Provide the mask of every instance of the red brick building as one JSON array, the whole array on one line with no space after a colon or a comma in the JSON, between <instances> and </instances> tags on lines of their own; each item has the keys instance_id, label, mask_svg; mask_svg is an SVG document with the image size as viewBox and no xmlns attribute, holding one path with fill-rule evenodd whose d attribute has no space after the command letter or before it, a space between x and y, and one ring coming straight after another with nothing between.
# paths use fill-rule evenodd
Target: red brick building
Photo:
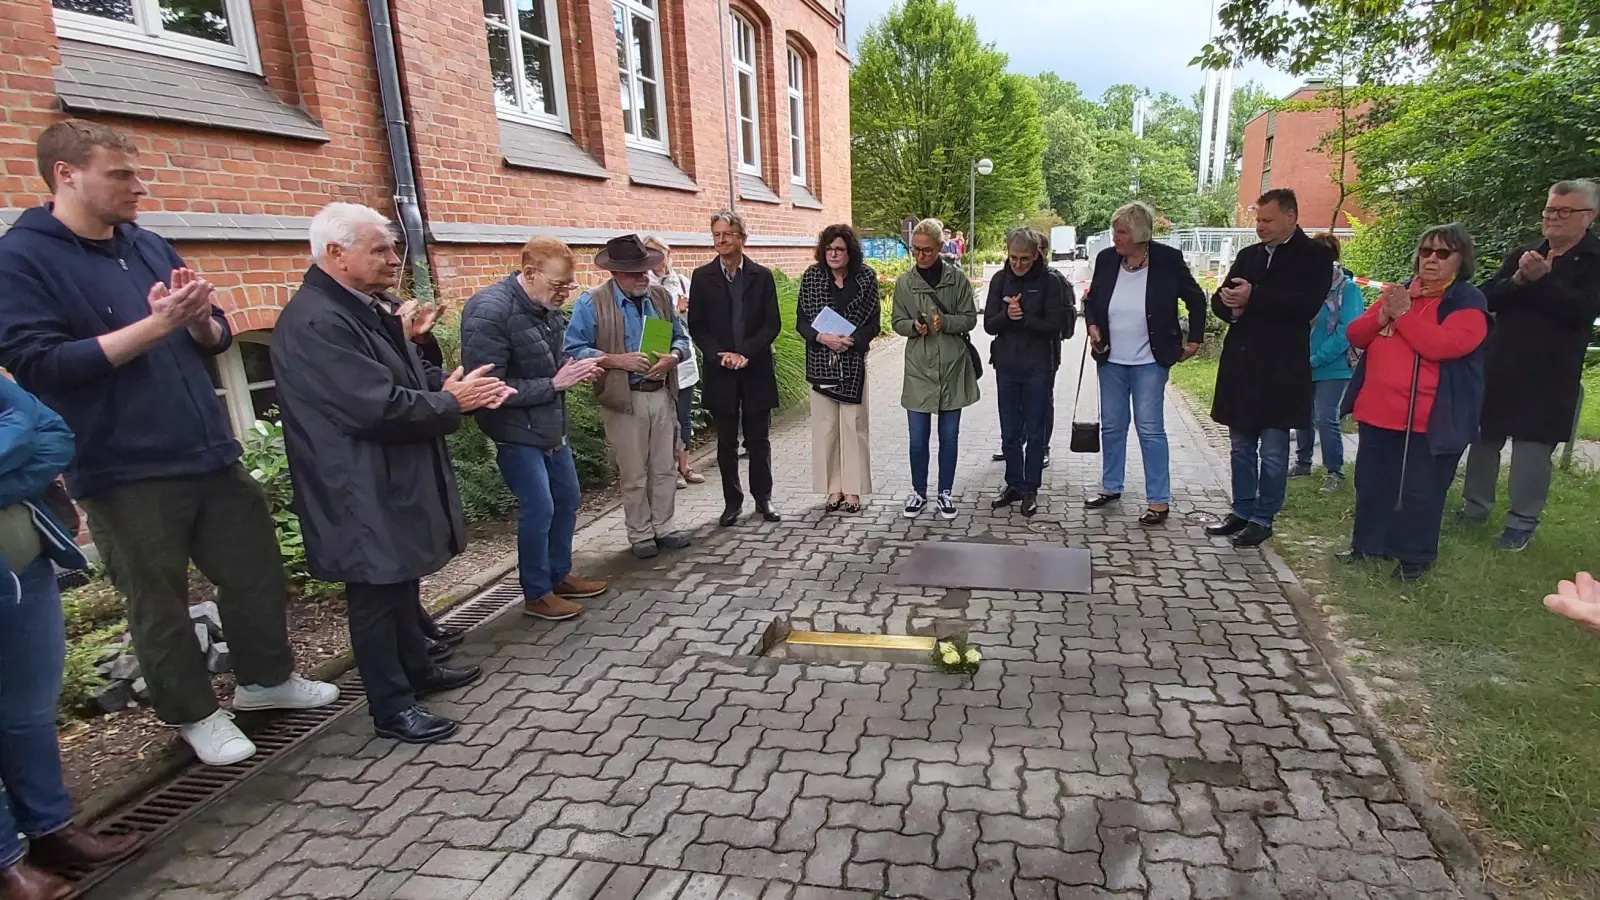
<instances>
[{"instance_id":1,"label":"red brick building","mask_svg":"<svg viewBox=\"0 0 1600 900\"><path fill-rule=\"evenodd\" d=\"M689 268L711 258L708 218L715 210L735 205L751 225L750 255L798 276L823 225L850 219L849 64L843 42L844 0L387 0L429 257L439 294L459 304L478 288L512 270L521 244L536 233L560 236L588 259L603 240L626 231L655 232L674 246L676 264ZM218 384L237 427L271 402L270 329L306 267L308 218L331 199L363 202L393 215L395 188L367 1L358 0L0 0L0 230L47 197L34 160L34 142L41 131L67 114L101 120L135 136L151 185L141 223L172 240L190 264L214 281L240 341L219 360Z\"/></svg>"},{"instance_id":2,"label":"red brick building","mask_svg":"<svg viewBox=\"0 0 1600 900\"><path fill-rule=\"evenodd\" d=\"M1330 221L1339 199L1337 159L1324 148L1324 139L1339 128L1339 112L1335 109L1268 111L1253 118L1245 125L1238 200L1240 226L1253 225L1252 206L1260 195L1271 188L1292 188L1299 202L1300 224L1309 232L1334 228L1349 228L1346 211L1362 218L1362 211L1352 198L1345 198L1337 222ZM1309 82L1294 91L1285 101L1307 103L1315 101L1326 86L1319 82ZM1353 184L1358 174L1352 159L1346 165L1345 184Z\"/></svg>"}]
</instances>

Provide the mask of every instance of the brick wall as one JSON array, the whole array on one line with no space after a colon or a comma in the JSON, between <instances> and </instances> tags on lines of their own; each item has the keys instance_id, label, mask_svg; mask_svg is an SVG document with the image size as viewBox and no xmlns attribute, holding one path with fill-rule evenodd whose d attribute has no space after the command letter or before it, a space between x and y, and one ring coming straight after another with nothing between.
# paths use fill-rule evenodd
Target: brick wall
<instances>
[{"instance_id":1,"label":"brick wall","mask_svg":"<svg viewBox=\"0 0 1600 900\"><path fill-rule=\"evenodd\" d=\"M1335 109L1262 113L1246 124L1243 139L1243 155L1239 185L1240 226L1250 226L1255 219L1248 209L1262 192L1269 121L1272 127L1272 159L1266 182L1268 188L1290 188L1295 191L1300 209L1300 224L1309 232L1333 227L1349 228L1345 210L1361 218L1363 213L1352 197L1345 199L1337 222L1329 223L1338 200L1337 167L1335 160L1322 146L1325 135L1338 129L1338 113ZM1316 100L1317 90L1301 89L1288 99L1303 102ZM1348 165L1345 182L1353 183L1358 175L1353 160Z\"/></svg>"},{"instance_id":2,"label":"brick wall","mask_svg":"<svg viewBox=\"0 0 1600 900\"><path fill-rule=\"evenodd\" d=\"M393 0L424 209L431 225L446 224L509 228L634 230L706 236L710 213L731 203L725 109L718 0L668 0L661 4L672 160L695 181L695 191L674 190L630 183L609 0L558 0L573 137L606 171L604 180L509 166L503 158L491 84L481 1L475 0ZM251 5L262 63L262 82L279 102L302 110L326 132L326 142L214 127L183 121L100 114L87 115L134 135L151 182L147 211L208 217L287 216L295 228L329 200L354 200L389 211L392 186L365 7L361 0L254 0ZM735 0L759 28L763 174L780 203L738 202L752 230L751 256L797 276L810 258L810 243L823 225L850 219L848 60L835 46L832 8L811 0ZM0 210L31 207L47 199L33 159L36 136L64 115L52 71L61 61L49 0L0 0ZM305 241L297 234L262 240L199 239L203 227L175 240L187 260L224 289L221 295L237 330L267 328L293 291L308 261ZM442 294L458 300L515 266L519 240L497 233L490 242L433 243L430 250ZM808 53L808 183L823 210L799 207L789 181L786 48L794 44ZM686 268L710 258L709 237L679 241L678 264ZM598 239L574 242L587 270Z\"/></svg>"}]
</instances>

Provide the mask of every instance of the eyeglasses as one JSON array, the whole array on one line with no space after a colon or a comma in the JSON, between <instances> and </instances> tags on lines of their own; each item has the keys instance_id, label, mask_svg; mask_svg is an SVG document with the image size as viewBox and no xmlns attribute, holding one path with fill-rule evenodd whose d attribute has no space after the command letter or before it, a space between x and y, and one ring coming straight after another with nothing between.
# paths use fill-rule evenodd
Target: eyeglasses
<instances>
[{"instance_id":1,"label":"eyeglasses","mask_svg":"<svg viewBox=\"0 0 1600 900\"><path fill-rule=\"evenodd\" d=\"M1447 259L1458 252L1454 249L1443 247L1423 247L1418 250L1418 256L1419 260L1428 258L1431 256L1443 260Z\"/></svg>"},{"instance_id":2,"label":"eyeglasses","mask_svg":"<svg viewBox=\"0 0 1600 900\"><path fill-rule=\"evenodd\" d=\"M1543 209L1543 216L1546 218L1553 218L1561 220L1566 220L1579 213L1594 212L1594 208L1547 207Z\"/></svg>"},{"instance_id":3,"label":"eyeglasses","mask_svg":"<svg viewBox=\"0 0 1600 900\"><path fill-rule=\"evenodd\" d=\"M848 249L844 247L838 247L830 246L824 249L826 253L848 254Z\"/></svg>"},{"instance_id":4,"label":"eyeglasses","mask_svg":"<svg viewBox=\"0 0 1600 900\"><path fill-rule=\"evenodd\" d=\"M918 247L914 245L910 251L915 255L936 255L940 252L938 247Z\"/></svg>"}]
</instances>

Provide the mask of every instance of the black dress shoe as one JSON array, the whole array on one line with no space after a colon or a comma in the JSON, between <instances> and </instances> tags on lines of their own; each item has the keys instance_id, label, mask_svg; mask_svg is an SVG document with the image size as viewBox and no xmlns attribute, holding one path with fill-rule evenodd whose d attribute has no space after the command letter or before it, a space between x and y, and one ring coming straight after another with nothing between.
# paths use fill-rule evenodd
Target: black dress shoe
<instances>
[{"instance_id":1,"label":"black dress shoe","mask_svg":"<svg viewBox=\"0 0 1600 900\"><path fill-rule=\"evenodd\" d=\"M395 739L405 743L420 744L434 743L449 737L458 731L459 724L451 720L434 714L417 705L413 705L395 716L375 721L375 730L379 736Z\"/></svg>"},{"instance_id":2,"label":"black dress shoe","mask_svg":"<svg viewBox=\"0 0 1600 900\"><path fill-rule=\"evenodd\" d=\"M1421 580L1429 569L1430 565L1398 562L1392 573L1392 579L1403 582L1415 582Z\"/></svg>"},{"instance_id":3,"label":"black dress shoe","mask_svg":"<svg viewBox=\"0 0 1600 900\"><path fill-rule=\"evenodd\" d=\"M454 652L454 648L445 642L435 639L425 638L425 645L428 657L436 662L442 661L450 656Z\"/></svg>"},{"instance_id":4,"label":"black dress shoe","mask_svg":"<svg viewBox=\"0 0 1600 900\"><path fill-rule=\"evenodd\" d=\"M1382 560L1382 556L1362 552L1351 548L1336 553L1335 558L1339 563L1352 565L1360 564Z\"/></svg>"},{"instance_id":5,"label":"black dress shoe","mask_svg":"<svg viewBox=\"0 0 1600 900\"><path fill-rule=\"evenodd\" d=\"M1270 539L1273 533L1271 528L1251 522L1231 537L1231 541L1235 547L1248 548L1260 546Z\"/></svg>"},{"instance_id":6,"label":"black dress shoe","mask_svg":"<svg viewBox=\"0 0 1600 900\"><path fill-rule=\"evenodd\" d=\"M1051 464L1051 457L1048 453L1043 456L1042 461L1042 468L1049 468Z\"/></svg>"},{"instance_id":7,"label":"black dress shoe","mask_svg":"<svg viewBox=\"0 0 1600 900\"><path fill-rule=\"evenodd\" d=\"M1209 536L1230 537L1244 530L1250 523L1246 520L1230 513L1221 523L1204 527L1204 532Z\"/></svg>"},{"instance_id":8,"label":"black dress shoe","mask_svg":"<svg viewBox=\"0 0 1600 900\"><path fill-rule=\"evenodd\" d=\"M756 509L764 521L774 523L782 521L782 514L771 504L770 500L757 500L755 503Z\"/></svg>"},{"instance_id":9,"label":"black dress shoe","mask_svg":"<svg viewBox=\"0 0 1600 900\"><path fill-rule=\"evenodd\" d=\"M1005 454L1002 450L992 455L992 461L1005 461Z\"/></svg>"},{"instance_id":10,"label":"black dress shoe","mask_svg":"<svg viewBox=\"0 0 1600 900\"><path fill-rule=\"evenodd\" d=\"M436 667L418 684L413 684L413 689L419 698L428 696L461 687L477 681L482 676L482 670L478 665L459 668Z\"/></svg>"},{"instance_id":11,"label":"black dress shoe","mask_svg":"<svg viewBox=\"0 0 1600 900\"><path fill-rule=\"evenodd\" d=\"M430 635L433 640L448 647L458 646L465 638L467 634L467 629L459 627L436 625L434 634Z\"/></svg>"},{"instance_id":12,"label":"black dress shoe","mask_svg":"<svg viewBox=\"0 0 1600 900\"><path fill-rule=\"evenodd\" d=\"M1085 500L1084 507L1088 509L1099 509L1119 500L1122 496L1121 493L1106 493L1102 492L1096 496Z\"/></svg>"},{"instance_id":13,"label":"black dress shoe","mask_svg":"<svg viewBox=\"0 0 1600 900\"><path fill-rule=\"evenodd\" d=\"M1023 498L1022 493L1016 489L1008 486L991 502L991 509L999 509L1010 505Z\"/></svg>"},{"instance_id":14,"label":"black dress shoe","mask_svg":"<svg viewBox=\"0 0 1600 900\"><path fill-rule=\"evenodd\" d=\"M723 513L718 519L720 527L731 527L737 524L742 513L742 504L736 505L728 505Z\"/></svg>"},{"instance_id":15,"label":"black dress shoe","mask_svg":"<svg viewBox=\"0 0 1600 900\"><path fill-rule=\"evenodd\" d=\"M1026 517L1031 518L1037 513L1038 509L1037 493L1028 493L1021 496L1020 514Z\"/></svg>"}]
</instances>

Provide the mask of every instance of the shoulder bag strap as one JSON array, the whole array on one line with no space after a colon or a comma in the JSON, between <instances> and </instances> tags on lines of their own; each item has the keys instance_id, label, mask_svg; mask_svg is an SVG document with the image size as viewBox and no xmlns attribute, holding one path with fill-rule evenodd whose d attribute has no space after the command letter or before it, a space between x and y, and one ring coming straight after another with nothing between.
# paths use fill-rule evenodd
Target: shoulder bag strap
<instances>
[{"instance_id":1,"label":"shoulder bag strap","mask_svg":"<svg viewBox=\"0 0 1600 900\"><path fill-rule=\"evenodd\" d=\"M1071 413L1069 420L1076 419L1079 401L1081 397L1083 378L1089 353L1090 342L1087 334L1085 334L1083 352L1081 356Z\"/></svg>"}]
</instances>

